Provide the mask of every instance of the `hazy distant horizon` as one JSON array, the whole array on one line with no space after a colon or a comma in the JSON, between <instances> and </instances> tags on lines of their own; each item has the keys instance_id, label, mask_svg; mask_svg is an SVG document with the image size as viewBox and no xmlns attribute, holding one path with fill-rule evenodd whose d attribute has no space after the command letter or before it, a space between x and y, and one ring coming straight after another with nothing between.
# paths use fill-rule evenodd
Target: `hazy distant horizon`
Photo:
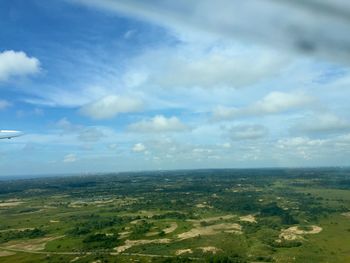
<instances>
[{"instance_id":1,"label":"hazy distant horizon","mask_svg":"<svg viewBox=\"0 0 350 263\"><path fill-rule=\"evenodd\" d=\"M232 170L236 171L243 170L241 171L252 170L304 170L302 169L309 170L315 170L319 169L323 170L323 169L327 170L331 169L350 169L350 166L327 166L309 167L305 166L303 167L254 167L246 168L242 167L238 168L199 168L181 169L147 170L132 170L118 171L96 172L73 173L51 174L26 174L6 175L0 176L0 181L14 180L23 179L29 179L52 178L68 177L83 176L100 176L109 175L128 174L151 173L171 172L182 171L190 172L191 171L199 171L216 170L220 171L225 170Z\"/></svg>"}]
</instances>

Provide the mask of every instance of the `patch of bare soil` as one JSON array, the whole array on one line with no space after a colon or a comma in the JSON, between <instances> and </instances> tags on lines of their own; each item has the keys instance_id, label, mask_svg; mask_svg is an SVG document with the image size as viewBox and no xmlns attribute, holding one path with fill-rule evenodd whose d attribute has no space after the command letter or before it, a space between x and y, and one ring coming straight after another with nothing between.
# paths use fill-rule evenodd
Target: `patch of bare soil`
<instances>
[{"instance_id":1,"label":"patch of bare soil","mask_svg":"<svg viewBox=\"0 0 350 263\"><path fill-rule=\"evenodd\" d=\"M209 205L205 202L197 204L196 203L196 207L199 208L208 208L212 209L214 207Z\"/></svg>"},{"instance_id":2,"label":"patch of bare soil","mask_svg":"<svg viewBox=\"0 0 350 263\"><path fill-rule=\"evenodd\" d=\"M119 235L120 240L121 239L125 238L129 236L131 232L130 231L126 231L124 232L120 232Z\"/></svg>"},{"instance_id":3,"label":"patch of bare soil","mask_svg":"<svg viewBox=\"0 0 350 263\"><path fill-rule=\"evenodd\" d=\"M11 202L1 202L0 204L0 208L5 207L12 207L17 206L24 203L25 202L19 201L15 201Z\"/></svg>"},{"instance_id":4,"label":"patch of bare soil","mask_svg":"<svg viewBox=\"0 0 350 263\"><path fill-rule=\"evenodd\" d=\"M138 223L143 221L145 219L137 219L132 221L129 223L134 225L137 224L138 224Z\"/></svg>"},{"instance_id":5,"label":"patch of bare soil","mask_svg":"<svg viewBox=\"0 0 350 263\"><path fill-rule=\"evenodd\" d=\"M185 254L188 254L193 253L192 249L179 249L181 250L178 250L174 253L178 256L179 255Z\"/></svg>"},{"instance_id":6,"label":"patch of bare soil","mask_svg":"<svg viewBox=\"0 0 350 263\"><path fill-rule=\"evenodd\" d=\"M222 251L222 250L213 246L209 246L207 247L199 247L199 249L200 249L205 253L210 253L215 254L220 251Z\"/></svg>"},{"instance_id":7,"label":"patch of bare soil","mask_svg":"<svg viewBox=\"0 0 350 263\"><path fill-rule=\"evenodd\" d=\"M19 232L27 230L32 230L35 228L19 228L15 229L10 229L0 230L0 233L4 232L17 231Z\"/></svg>"},{"instance_id":8,"label":"patch of bare soil","mask_svg":"<svg viewBox=\"0 0 350 263\"><path fill-rule=\"evenodd\" d=\"M177 235L177 237L181 240L192 238L199 236L207 236L214 235L220 232L234 233L241 234L242 232L242 228L239 224L235 223L219 223L221 224L216 224L208 226L205 226L195 225L195 227L188 231Z\"/></svg>"},{"instance_id":9,"label":"patch of bare soil","mask_svg":"<svg viewBox=\"0 0 350 263\"><path fill-rule=\"evenodd\" d=\"M163 229L163 231L166 235L167 234L174 232L177 228L178 226L176 222L171 222L170 226L166 228Z\"/></svg>"},{"instance_id":10,"label":"patch of bare soil","mask_svg":"<svg viewBox=\"0 0 350 263\"><path fill-rule=\"evenodd\" d=\"M193 228L186 232L177 235L176 238L171 239L165 238L161 239L145 240L126 240L124 244L115 248L117 254L121 253L130 248L134 246L148 244L163 243L167 243L184 240L202 235L207 236L214 235L221 232L240 234L242 233L242 228L239 224L235 223L226 222L222 223L222 222L217 223L216 221L221 221L231 219L237 217L234 215L223 215L225 216L220 216L208 218L201 220L187 220L193 223ZM178 226L176 222L172 222L169 227L162 230L167 234L174 232ZM149 231L148 236L151 236L155 234L155 230L154 233ZM136 224L140 220L136 220L130 223ZM126 236L130 232L124 232ZM183 253L189 253L189 250ZM180 249L178 253L182 253ZM209 224L211 225L205 225L205 223ZM120 237L123 238L124 234Z\"/></svg>"},{"instance_id":11,"label":"patch of bare soil","mask_svg":"<svg viewBox=\"0 0 350 263\"><path fill-rule=\"evenodd\" d=\"M159 232L155 231L151 231L153 232L149 232L144 236L150 237L155 236L159 234Z\"/></svg>"},{"instance_id":12,"label":"patch of bare soil","mask_svg":"<svg viewBox=\"0 0 350 263\"><path fill-rule=\"evenodd\" d=\"M134 246L148 244L160 244L169 243L172 241L169 239L155 239L153 240L126 240L124 245L116 247L115 249L117 252L118 253L124 252L126 250Z\"/></svg>"},{"instance_id":13,"label":"patch of bare soil","mask_svg":"<svg viewBox=\"0 0 350 263\"><path fill-rule=\"evenodd\" d=\"M252 215L248 215L244 216L241 216L239 219L240 221L253 223L257 223L256 218Z\"/></svg>"},{"instance_id":14,"label":"patch of bare soil","mask_svg":"<svg viewBox=\"0 0 350 263\"><path fill-rule=\"evenodd\" d=\"M62 236L57 236L53 237L49 237L39 238L29 240L21 241L11 241L2 245L5 247L11 249L24 250L33 251L37 251L44 250L47 243L47 242L58 239L64 237Z\"/></svg>"},{"instance_id":15,"label":"patch of bare soil","mask_svg":"<svg viewBox=\"0 0 350 263\"><path fill-rule=\"evenodd\" d=\"M228 214L230 215L219 216L206 218L201 220L188 220L186 221L193 222L195 224L200 224L200 222L213 222L223 220L227 220L231 219L236 218L236 215Z\"/></svg>"},{"instance_id":16,"label":"patch of bare soil","mask_svg":"<svg viewBox=\"0 0 350 263\"><path fill-rule=\"evenodd\" d=\"M70 262L74 262L80 259L80 257L75 257L74 259L70 260Z\"/></svg>"},{"instance_id":17,"label":"patch of bare soil","mask_svg":"<svg viewBox=\"0 0 350 263\"><path fill-rule=\"evenodd\" d=\"M348 212L340 214L346 217L350 218L350 212Z\"/></svg>"},{"instance_id":18,"label":"patch of bare soil","mask_svg":"<svg viewBox=\"0 0 350 263\"><path fill-rule=\"evenodd\" d=\"M280 239L282 240L282 239L290 241L292 240L303 239L303 235L308 234L317 234L321 232L322 230L322 228L318 226L314 225L312 225L310 230L303 230L298 228L300 227L296 226L295 226L282 230L281 234L279 236Z\"/></svg>"},{"instance_id":19,"label":"patch of bare soil","mask_svg":"<svg viewBox=\"0 0 350 263\"><path fill-rule=\"evenodd\" d=\"M17 254L15 252L7 251L0 251L0 257L4 257L13 255Z\"/></svg>"}]
</instances>

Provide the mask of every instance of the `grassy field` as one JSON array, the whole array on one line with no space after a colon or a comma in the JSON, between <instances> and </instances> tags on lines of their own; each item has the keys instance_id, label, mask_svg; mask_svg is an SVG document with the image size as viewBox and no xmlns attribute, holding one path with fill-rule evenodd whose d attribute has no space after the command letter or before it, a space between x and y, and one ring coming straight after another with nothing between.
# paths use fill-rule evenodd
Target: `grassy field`
<instances>
[{"instance_id":1,"label":"grassy field","mask_svg":"<svg viewBox=\"0 0 350 263\"><path fill-rule=\"evenodd\" d=\"M188 262L350 262L350 169L264 169L260 170L209 170L112 174L96 176L43 178L0 182L0 262Z\"/></svg>"}]
</instances>

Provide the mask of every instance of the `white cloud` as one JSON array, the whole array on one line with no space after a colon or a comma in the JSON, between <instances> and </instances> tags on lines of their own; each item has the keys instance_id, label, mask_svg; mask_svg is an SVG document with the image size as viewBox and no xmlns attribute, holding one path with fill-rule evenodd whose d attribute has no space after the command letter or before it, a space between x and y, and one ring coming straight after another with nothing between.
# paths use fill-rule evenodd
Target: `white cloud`
<instances>
[{"instance_id":1,"label":"white cloud","mask_svg":"<svg viewBox=\"0 0 350 263\"><path fill-rule=\"evenodd\" d=\"M5 100L0 100L0 110L1 110L5 109L11 106L11 103Z\"/></svg>"},{"instance_id":2,"label":"white cloud","mask_svg":"<svg viewBox=\"0 0 350 263\"><path fill-rule=\"evenodd\" d=\"M236 125L238 126L234 126L229 129L229 137L233 140L246 140L259 139L266 136L268 132L267 128L261 125Z\"/></svg>"},{"instance_id":3,"label":"white cloud","mask_svg":"<svg viewBox=\"0 0 350 263\"><path fill-rule=\"evenodd\" d=\"M18 52L10 50L6 50L8 51L0 52L0 81L8 81L11 77L20 76L24 76L37 73L40 71L40 63L38 59L34 57L29 57L22 51Z\"/></svg>"},{"instance_id":4,"label":"white cloud","mask_svg":"<svg viewBox=\"0 0 350 263\"><path fill-rule=\"evenodd\" d=\"M66 154L68 155L64 156L63 162L66 163L72 163L77 161L77 158L75 154Z\"/></svg>"},{"instance_id":5,"label":"white cloud","mask_svg":"<svg viewBox=\"0 0 350 263\"><path fill-rule=\"evenodd\" d=\"M81 131L79 135L78 134L78 138L80 141L87 142L94 142L98 141L105 136L103 132L99 129L95 127L90 127Z\"/></svg>"},{"instance_id":6,"label":"white cloud","mask_svg":"<svg viewBox=\"0 0 350 263\"><path fill-rule=\"evenodd\" d=\"M242 108L237 108L220 106L214 109L212 116L213 120L223 120L232 119L240 117L254 116L274 114L281 113L290 110L295 109L299 109L304 106L309 104L313 101L311 97L303 93L291 93L279 92L275 91L268 94L260 100L252 104Z\"/></svg>"},{"instance_id":7,"label":"white cloud","mask_svg":"<svg viewBox=\"0 0 350 263\"><path fill-rule=\"evenodd\" d=\"M133 29L126 31L123 36L125 39L128 39L135 35L135 34L137 31Z\"/></svg>"},{"instance_id":8,"label":"white cloud","mask_svg":"<svg viewBox=\"0 0 350 263\"><path fill-rule=\"evenodd\" d=\"M163 89L186 88L203 88L208 89L229 87L230 88L240 88L253 85L278 73L288 60L286 57L263 49L249 48L237 45L228 45L213 43L209 46L193 45L183 45L175 49L159 49L146 52L130 62L130 69L125 76L126 85L135 86L154 87Z\"/></svg>"},{"instance_id":9,"label":"white cloud","mask_svg":"<svg viewBox=\"0 0 350 263\"><path fill-rule=\"evenodd\" d=\"M55 123L55 125L56 127L65 131L72 132L78 131L82 129L83 127L81 125L77 125L72 123L65 117Z\"/></svg>"},{"instance_id":10,"label":"white cloud","mask_svg":"<svg viewBox=\"0 0 350 263\"><path fill-rule=\"evenodd\" d=\"M291 138L287 138L278 140L277 145L280 148L285 149L283 148L294 147L304 147L302 148L313 146L320 146L326 142L324 140L316 139L312 139L305 137L293 137Z\"/></svg>"},{"instance_id":11,"label":"white cloud","mask_svg":"<svg viewBox=\"0 0 350 263\"><path fill-rule=\"evenodd\" d=\"M320 153L324 152L326 148L330 147L332 145L332 141L317 139L313 139L306 137L293 137L289 138L279 139L276 143L277 148L283 151L284 154L290 154L298 156L305 160L309 160L317 157Z\"/></svg>"},{"instance_id":12,"label":"white cloud","mask_svg":"<svg viewBox=\"0 0 350 263\"><path fill-rule=\"evenodd\" d=\"M141 143L137 143L133 146L132 151L137 152L144 152L146 149L145 145Z\"/></svg>"},{"instance_id":13,"label":"white cloud","mask_svg":"<svg viewBox=\"0 0 350 263\"><path fill-rule=\"evenodd\" d=\"M118 145L114 143L111 144L110 143L107 147L109 148L107 149L114 150L118 148Z\"/></svg>"},{"instance_id":14,"label":"white cloud","mask_svg":"<svg viewBox=\"0 0 350 263\"><path fill-rule=\"evenodd\" d=\"M231 143L227 142L220 145L224 148L231 148L232 147Z\"/></svg>"},{"instance_id":15,"label":"white cloud","mask_svg":"<svg viewBox=\"0 0 350 263\"><path fill-rule=\"evenodd\" d=\"M331 113L326 113L322 114L319 114L305 119L296 124L291 130L294 131L305 133L315 134L320 133L324 133L328 134L345 132L350 130L350 122L335 115Z\"/></svg>"},{"instance_id":16,"label":"white cloud","mask_svg":"<svg viewBox=\"0 0 350 263\"><path fill-rule=\"evenodd\" d=\"M142 109L143 105L141 101L137 99L128 97L124 97L116 95L110 95L81 107L80 112L84 115L90 117L94 119L108 119L112 118L121 113L126 113L139 111Z\"/></svg>"},{"instance_id":17,"label":"white cloud","mask_svg":"<svg viewBox=\"0 0 350 263\"><path fill-rule=\"evenodd\" d=\"M128 128L130 131L137 132L154 133L153 132L157 133L158 132L179 132L184 131L188 129L188 127L184 124L176 117L175 116L167 118L162 115L158 115L150 119L144 120L143 120L139 122L129 125Z\"/></svg>"}]
</instances>

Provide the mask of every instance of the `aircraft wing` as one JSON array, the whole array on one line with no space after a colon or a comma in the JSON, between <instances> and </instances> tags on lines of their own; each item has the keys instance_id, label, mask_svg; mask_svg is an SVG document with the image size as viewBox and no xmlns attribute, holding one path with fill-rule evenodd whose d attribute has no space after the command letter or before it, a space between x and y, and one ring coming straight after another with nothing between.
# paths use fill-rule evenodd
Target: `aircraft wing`
<instances>
[{"instance_id":1,"label":"aircraft wing","mask_svg":"<svg viewBox=\"0 0 350 263\"><path fill-rule=\"evenodd\" d=\"M19 131L11 130L0 130L0 139L9 139L23 135L23 133Z\"/></svg>"}]
</instances>

